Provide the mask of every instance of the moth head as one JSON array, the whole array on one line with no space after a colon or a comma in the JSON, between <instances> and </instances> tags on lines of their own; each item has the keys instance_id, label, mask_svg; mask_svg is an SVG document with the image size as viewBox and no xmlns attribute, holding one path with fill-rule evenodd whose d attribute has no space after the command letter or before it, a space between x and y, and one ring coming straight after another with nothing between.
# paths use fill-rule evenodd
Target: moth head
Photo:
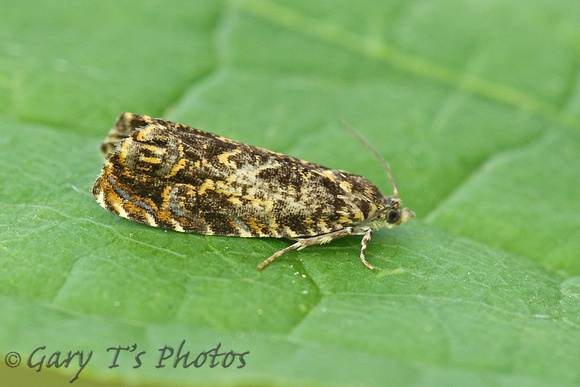
<instances>
[{"instance_id":1,"label":"moth head","mask_svg":"<svg viewBox=\"0 0 580 387\"><path fill-rule=\"evenodd\" d=\"M415 213L411 210L401 207L401 201L398 197L398 191L393 177L388 165L385 161L384 164L393 187L393 196L383 197L383 207L379 212L377 218L379 224L376 226L390 228L399 226L404 223L409 219L415 216Z\"/></svg>"},{"instance_id":2,"label":"moth head","mask_svg":"<svg viewBox=\"0 0 580 387\"><path fill-rule=\"evenodd\" d=\"M343 119L343 124L369 149L370 149L381 163L385 169L393 188L393 196L383 197L383 208L376 212L367 219L360 223L358 227L364 227L371 223L373 228L385 227L390 228L398 226L404 223L409 219L415 216L414 212L406 208L401 208L401 201L398 197L398 192L396 184L389 165L368 140L353 127L345 121Z\"/></svg>"},{"instance_id":3,"label":"moth head","mask_svg":"<svg viewBox=\"0 0 580 387\"><path fill-rule=\"evenodd\" d=\"M406 208L401 208L401 200L396 197L384 197L384 207L377 213L376 219L374 223L378 223L378 227L379 226L390 228L398 226L404 223L409 219L415 216L415 213L413 211Z\"/></svg>"}]
</instances>

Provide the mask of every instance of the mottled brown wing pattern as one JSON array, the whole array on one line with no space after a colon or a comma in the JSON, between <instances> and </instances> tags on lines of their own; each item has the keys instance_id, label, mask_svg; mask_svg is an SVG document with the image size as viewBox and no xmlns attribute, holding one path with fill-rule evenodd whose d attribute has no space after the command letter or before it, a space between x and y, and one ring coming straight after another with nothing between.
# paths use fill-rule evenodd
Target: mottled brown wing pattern
<instances>
[{"instance_id":1,"label":"mottled brown wing pattern","mask_svg":"<svg viewBox=\"0 0 580 387\"><path fill-rule=\"evenodd\" d=\"M123 217L153 226L184 232L243 237L275 237L279 238L320 237L316 240L293 248L325 242L348 234L368 234L371 224L380 226L387 206L400 210L398 199L384 197L372 183L363 177L235 141L186 126L146 116L124 113L119 118L101 148L108 155L103 168L93 187L93 194L101 206Z\"/></svg>"},{"instance_id":2,"label":"mottled brown wing pattern","mask_svg":"<svg viewBox=\"0 0 580 387\"><path fill-rule=\"evenodd\" d=\"M285 155L233 141L208 133L159 120L150 123L133 120L142 126L134 130L111 152L100 176L94 186L93 193L101 205L121 216L153 226L194 233L247 237L300 237L324 234L361 222L382 206L382 196L376 187L364 178L343 171L333 170Z\"/></svg>"}]
</instances>

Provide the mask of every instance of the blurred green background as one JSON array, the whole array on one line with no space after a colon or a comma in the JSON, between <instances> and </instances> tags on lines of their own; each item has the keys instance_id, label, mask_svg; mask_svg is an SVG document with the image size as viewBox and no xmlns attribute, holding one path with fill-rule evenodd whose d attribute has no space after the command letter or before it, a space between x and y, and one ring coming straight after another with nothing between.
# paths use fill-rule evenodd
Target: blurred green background
<instances>
[{"instance_id":1,"label":"blurred green background","mask_svg":"<svg viewBox=\"0 0 580 387\"><path fill-rule=\"evenodd\" d=\"M0 261L0 382L6 386L17 383L63 385L78 371L78 364L36 372L25 363L33 349L44 344L47 356L56 351L93 351L92 359L74 383L78 386L119 384L144 385L571 385L580 384L580 205L577 198L580 187L579 1L564 1L372 1L244 0L234 1L1 1L0 6ZM181 234L136 224L102 210L89 192L104 160L97 147L122 111L161 117L369 178L387 195L392 189L378 160L339 123L342 118L358 128L390 163L404 204L418 215L400 229L375 231L366 258L379 269L373 274L359 263L360 237L353 237L286 255L258 273L255 265L290 242L270 239L243 239ZM247 352L245 367L173 367L155 368L163 346L177 348L183 340L192 357L221 343L221 351ZM119 367L109 368L113 357L107 347L136 345L136 351L119 357ZM21 365L10 369L5 356L14 350L21 354ZM139 369L132 357L145 350Z\"/></svg>"}]
</instances>

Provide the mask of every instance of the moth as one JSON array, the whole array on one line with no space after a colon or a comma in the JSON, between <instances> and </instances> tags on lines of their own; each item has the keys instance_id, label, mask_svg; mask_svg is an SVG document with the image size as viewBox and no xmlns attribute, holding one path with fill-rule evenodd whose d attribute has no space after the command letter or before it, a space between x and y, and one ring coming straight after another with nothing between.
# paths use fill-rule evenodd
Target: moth
<instances>
[{"instance_id":1,"label":"moth","mask_svg":"<svg viewBox=\"0 0 580 387\"><path fill-rule=\"evenodd\" d=\"M107 157L92 190L95 200L104 208L123 217L155 227L198 234L243 237L268 237L294 239L295 243L273 254L257 267L259 271L278 257L293 250L326 243L350 235L362 235L360 259L369 270L376 270L366 259L365 254L374 229L399 226L415 215L413 211L401 207L396 186L388 165L372 147L363 139L383 164L392 183L394 192L392 196L384 196L376 186L364 177L239 142L173 122L138 114L122 113L100 147Z\"/></svg>"}]
</instances>

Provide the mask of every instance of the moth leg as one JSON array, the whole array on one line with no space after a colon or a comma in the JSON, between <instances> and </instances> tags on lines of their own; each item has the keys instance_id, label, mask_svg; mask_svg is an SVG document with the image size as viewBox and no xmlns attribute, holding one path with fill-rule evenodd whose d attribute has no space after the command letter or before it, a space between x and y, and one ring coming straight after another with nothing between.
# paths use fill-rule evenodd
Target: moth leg
<instances>
[{"instance_id":1,"label":"moth leg","mask_svg":"<svg viewBox=\"0 0 580 387\"><path fill-rule=\"evenodd\" d=\"M304 248L309 246L323 244L331 242L332 240L341 238L351 234L355 231L353 227L346 227L345 229L339 230L331 233L299 240L299 241L277 252L258 265L257 270L261 270L276 258L288 252L296 249L300 250Z\"/></svg>"},{"instance_id":2,"label":"moth leg","mask_svg":"<svg viewBox=\"0 0 580 387\"><path fill-rule=\"evenodd\" d=\"M367 245L371 238L373 230L369 228L366 232L361 242L361 249L360 258L363 264L369 269L374 272L376 270L375 267L370 264L365 258Z\"/></svg>"}]
</instances>

